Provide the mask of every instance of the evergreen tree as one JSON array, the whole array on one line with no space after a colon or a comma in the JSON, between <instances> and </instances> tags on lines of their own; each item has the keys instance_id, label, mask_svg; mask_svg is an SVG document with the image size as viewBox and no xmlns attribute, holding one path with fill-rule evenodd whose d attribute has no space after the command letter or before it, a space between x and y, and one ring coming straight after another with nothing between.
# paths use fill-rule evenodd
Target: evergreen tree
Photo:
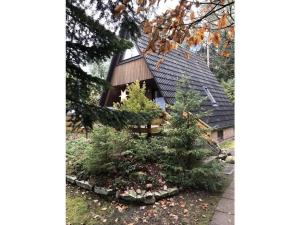
<instances>
[{"instance_id":1,"label":"evergreen tree","mask_svg":"<svg viewBox=\"0 0 300 225\"><path fill-rule=\"evenodd\" d=\"M199 149L195 150L195 146L197 141L201 136L201 132L205 132L198 125L198 119L206 114L208 114L201 109L201 106L205 98L201 96L198 92L192 89L187 77L183 76L182 80L179 80L175 96L176 102L171 108L171 115L169 135L170 137L169 143L170 147L175 148L177 152L178 158L182 160L183 166L188 167L192 166L193 159L197 159L196 154Z\"/></svg>"},{"instance_id":2,"label":"evergreen tree","mask_svg":"<svg viewBox=\"0 0 300 225\"><path fill-rule=\"evenodd\" d=\"M95 118L91 116L91 107L89 107L88 102L92 89L99 89L107 84L103 78L91 75L82 69L89 63L105 61L113 55L132 47L132 43L116 36L116 28L114 32L109 30L98 22L103 18L108 16L112 19L106 19L106 23L107 27L112 26L120 28L120 36L124 36L125 31L135 34L139 33L138 27L133 20L125 16L121 18L116 18L112 12L118 1L92 0L88 1L78 0L67 0L66 3L66 90L67 108L74 109L78 114L82 115L84 125L91 127L92 123Z\"/></svg>"},{"instance_id":3,"label":"evergreen tree","mask_svg":"<svg viewBox=\"0 0 300 225\"><path fill-rule=\"evenodd\" d=\"M222 81L221 84L222 84L227 95L229 99L233 104L235 100L234 82L236 81L234 79L230 79L226 81Z\"/></svg>"},{"instance_id":4,"label":"evergreen tree","mask_svg":"<svg viewBox=\"0 0 300 225\"><path fill-rule=\"evenodd\" d=\"M155 110L158 110L159 108L154 102L146 97L146 85L144 81L141 87L139 80L138 82L138 80L133 83L129 85L127 85L125 92L128 92L128 98L120 103L114 103L114 106L119 109L137 113L143 112L147 112Z\"/></svg>"},{"instance_id":5,"label":"evergreen tree","mask_svg":"<svg viewBox=\"0 0 300 225\"><path fill-rule=\"evenodd\" d=\"M208 113L201 110L201 104L204 99L200 94L191 88L191 85L186 77L183 77L178 83L176 94L176 103L171 107L172 113L171 112L172 118L170 122L169 131L167 131L170 149L168 153L169 158L166 162L165 165L167 169L167 180L172 183L185 187L202 188L213 191L219 190L223 183L221 173L222 165L218 162L214 161L208 164L203 163L204 158L212 154L212 151L205 148L205 142L203 139L201 134L206 131L198 127L198 119Z\"/></svg>"}]
</instances>

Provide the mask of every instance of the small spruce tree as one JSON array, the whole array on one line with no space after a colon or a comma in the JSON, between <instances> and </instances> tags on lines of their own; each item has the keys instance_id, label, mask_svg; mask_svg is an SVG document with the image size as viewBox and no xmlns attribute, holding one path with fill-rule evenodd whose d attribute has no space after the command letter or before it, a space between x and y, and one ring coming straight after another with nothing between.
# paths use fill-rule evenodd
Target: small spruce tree
<instances>
[{"instance_id":1,"label":"small spruce tree","mask_svg":"<svg viewBox=\"0 0 300 225\"><path fill-rule=\"evenodd\" d=\"M167 132L169 139L168 144L170 148L169 155L169 159L166 164L167 172L167 179L172 183L186 187L203 188L213 191L218 190L222 185L221 173L220 172L222 167L219 162L212 162L208 164L203 164L203 159L208 156L213 152L205 148L205 145L201 133L206 131L198 126L198 119L203 116L209 113L201 109L202 103L205 99L197 91L193 90L186 76L183 76L181 80L179 80L175 97L177 102L171 107L171 117L169 128Z\"/></svg>"},{"instance_id":2,"label":"small spruce tree","mask_svg":"<svg viewBox=\"0 0 300 225\"><path fill-rule=\"evenodd\" d=\"M169 135L170 136L169 143L170 147L175 148L178 156L182 161L184 167L192 167L192 161L197 158L197 154L200 150L199 149L195 150L196 143L198 143L201 136L201 132L205 131L198 126L198 119L205 114L201 108L202 103L205 99L196 91L192 89L187 77L183 76L178 82L175 98L176 100L175 104L171 108L171 115Z\"/></svg>"}]
</instances>

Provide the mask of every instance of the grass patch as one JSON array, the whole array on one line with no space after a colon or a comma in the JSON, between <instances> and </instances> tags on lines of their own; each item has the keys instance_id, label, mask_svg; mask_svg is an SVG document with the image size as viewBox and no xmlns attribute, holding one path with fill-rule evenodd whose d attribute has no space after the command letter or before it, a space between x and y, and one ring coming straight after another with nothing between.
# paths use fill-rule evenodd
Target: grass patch
<instances>
[{"instance_id":1,"label":"grass patch","mask_svg":"<svg viewBox=\"0 0 300 225\"><path fill-rule=\"evenodd\" d=\"M234 149L234 140L227 140L219 144L221 148L221 149L225 150Z\"/></svg>"},{"instance_id":2,"label":"grass patch","mask_svg":"<svg viewBox=\"0 0 300 225\"><path fill-rule=\"evenodd\" d=\"M67 224L70 225L78 225L82 224L89 225L103 224L104 223L106 219L105 217L111 213L111 209L110 205L106 202L104 201L100 203L102 204L98 204L98 202L94 202L86 195L82 195L82 192L74 193L69 192L71 191L67 191L66 206Z\"/></svg>"}]
</instances>

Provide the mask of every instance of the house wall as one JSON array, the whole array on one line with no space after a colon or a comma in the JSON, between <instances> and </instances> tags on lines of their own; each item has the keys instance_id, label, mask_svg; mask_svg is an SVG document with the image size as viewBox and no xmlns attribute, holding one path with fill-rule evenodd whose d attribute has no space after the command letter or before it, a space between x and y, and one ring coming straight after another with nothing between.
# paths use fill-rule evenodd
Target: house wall
<instances>
[{"instance_id":1,"label":"house wall","mask_svg":"<svg viewBox=\"0 0 300 225\"><path fill-rule=\"evenodd\" d=\"M141 58L121 64L117 65L114 70L113 73L111 82L112 86L122 85L124 84L131 83L137 80L141 80L139 81L151 79L153 78L143 58Z\"/></svg>"},{"instance_id":2,"label":"house wall","mask_svg":"<svg viewBox=\"0 0 300 225\"><path fill-rule=\"evenodd\" d=\"M212 139L217 142L219 142L225 140L234 138L234 128L232 127L228 128L223 129L223 140L218 140L218 138L217 131L213 131L211 135Z\"/></svg>"}]
</instances>

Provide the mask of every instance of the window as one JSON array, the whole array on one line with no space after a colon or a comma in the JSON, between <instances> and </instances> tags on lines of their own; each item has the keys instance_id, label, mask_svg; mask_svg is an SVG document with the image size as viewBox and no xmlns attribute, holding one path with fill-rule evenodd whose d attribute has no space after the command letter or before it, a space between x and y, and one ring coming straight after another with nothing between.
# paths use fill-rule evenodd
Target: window
<instances>
[{"instance_id":1,"label":"window","mask_svg":"<svg viewBox=\"0 0 300 225\"><path fill-rule=\"evenodd\" d=\"M218 106L217 102L216 101L212 95L207 87L204 87L204 89L208 97L212 103L213 106Z\"/></svg>"},{"instance_id":2,"label":"window","mask_svg":"<svg viewBox=\"0 0 300 225\"><path fill-rule=\"evenodd\" d=\"M139 53L135 45L130 49L127 49L124 54L122 60L130 59L131 58L139 55Z\"/></svg>"},{"instance_id":3,"label":"window","mask_svg":"<svg viewBox=\"0 0 300 225\"><path fill-rule=\"evenodd\" d=\"M219 140L223 140L223 130L218 130L217 135Z\"/></svg>"}]
</instances>

